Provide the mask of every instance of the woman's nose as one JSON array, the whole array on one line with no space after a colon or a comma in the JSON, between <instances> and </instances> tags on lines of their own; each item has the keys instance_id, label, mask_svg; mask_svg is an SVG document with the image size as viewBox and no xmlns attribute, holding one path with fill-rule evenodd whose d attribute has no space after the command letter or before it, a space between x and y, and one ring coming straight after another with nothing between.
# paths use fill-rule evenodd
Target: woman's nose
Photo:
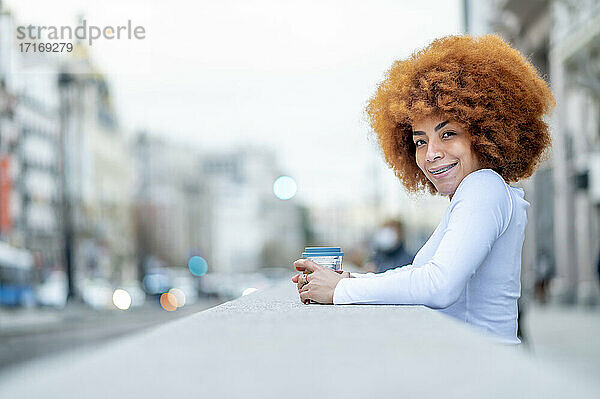
<instances>
[{"instance_id":1,"label":"woman's nose","mask_svg":"<svg viewBox=\"0 0 600 399\"><path fill-rule=\"evenodd\" d=\"M429 144L427 148L426 159L426 161L431 162L432 162L438 159L442 158L442 152L440 147L438 143L434 140L432 140Z\"/></svg>"}]
</instances>

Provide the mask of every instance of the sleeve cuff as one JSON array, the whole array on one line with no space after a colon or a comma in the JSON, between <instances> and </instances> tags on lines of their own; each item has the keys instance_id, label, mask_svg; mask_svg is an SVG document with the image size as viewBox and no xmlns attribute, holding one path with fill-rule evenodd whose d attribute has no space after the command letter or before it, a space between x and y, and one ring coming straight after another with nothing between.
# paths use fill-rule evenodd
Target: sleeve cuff
<instances>
[{"instance_id":1,"label":"sleeve cuff","mask_svg":"<svg viewBox=\"0 0 600 399\"><path fill-rule=\"evenodd\" d=\"M351 279L347 278L342 278L338 283L335 288L333 297L333 301L334 305L341 304L349 304L353 303L347 292L346 287L347 283L352 283Z\"/></svg>"}]
</instances>

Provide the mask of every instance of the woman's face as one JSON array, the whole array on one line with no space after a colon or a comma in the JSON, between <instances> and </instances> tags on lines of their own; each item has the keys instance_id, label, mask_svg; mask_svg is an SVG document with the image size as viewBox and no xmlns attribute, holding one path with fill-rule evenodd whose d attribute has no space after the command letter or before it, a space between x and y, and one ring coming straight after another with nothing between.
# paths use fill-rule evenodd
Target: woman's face
<instances>
[{"instance_id":1,"label":"woman's face","mask_svg":"<svg viewBox=\"0 0 600 399\"><path fill-rule=\"evenodd\" d=\"M475 153L472 151L469 133L458 124L441 117L428 117L416 122L413 126L413 141L416 147L416 161L418 166L432 183L440 194L449 195L451 199L458 186L465 176L476 170L481 169Z\"/></svg>"}]
</instances>

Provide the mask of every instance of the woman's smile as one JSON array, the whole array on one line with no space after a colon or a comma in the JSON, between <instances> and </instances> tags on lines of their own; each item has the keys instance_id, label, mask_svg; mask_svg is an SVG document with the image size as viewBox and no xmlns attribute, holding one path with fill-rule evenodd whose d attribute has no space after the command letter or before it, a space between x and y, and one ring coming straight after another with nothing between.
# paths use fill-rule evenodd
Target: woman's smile
<instances>
[{"instance_id":1,"label":"woman's smile","mask_svg":"<svg viewBox=\"0 0 600 399\"><path fill-rule=\"evenodd\" d=\"M430 174L436 179L440 179L448 176L454 171L455 171L454 167L459 163L457 162L446 166L444 166L437 168L433 168L429 169Z\"/></svg>"}]
</instances>

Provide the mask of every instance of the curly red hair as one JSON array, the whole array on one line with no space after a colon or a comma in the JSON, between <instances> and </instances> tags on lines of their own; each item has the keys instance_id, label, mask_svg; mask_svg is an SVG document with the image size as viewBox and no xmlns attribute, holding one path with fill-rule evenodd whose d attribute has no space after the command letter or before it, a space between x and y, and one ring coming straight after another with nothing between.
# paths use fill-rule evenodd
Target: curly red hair
<instances>
[{"instance_id":1,"label":"curly red hair","mask_svg":"<svg viewBox=\"0 0 600 399\"><path fill-rule=\"evenodd\" d=\"M426 188L434 195L436 189L419 168L415 158L415 146L412 139L412 124L421 118L434 115L440 115L462 125L470 135L472 148L483 168L493 169L509 183L531 176L551 146L551 138L548 125L542 119L555 106L555 100L548 86L535 69L520 52L512 48L497 35L474 37L466 36L450 36L438 39L425 48L412 54L408 59L394 62L366 108L372 128L376 134L386 160L408 191L413 192Z\"/></svg>"}]
</instances>

